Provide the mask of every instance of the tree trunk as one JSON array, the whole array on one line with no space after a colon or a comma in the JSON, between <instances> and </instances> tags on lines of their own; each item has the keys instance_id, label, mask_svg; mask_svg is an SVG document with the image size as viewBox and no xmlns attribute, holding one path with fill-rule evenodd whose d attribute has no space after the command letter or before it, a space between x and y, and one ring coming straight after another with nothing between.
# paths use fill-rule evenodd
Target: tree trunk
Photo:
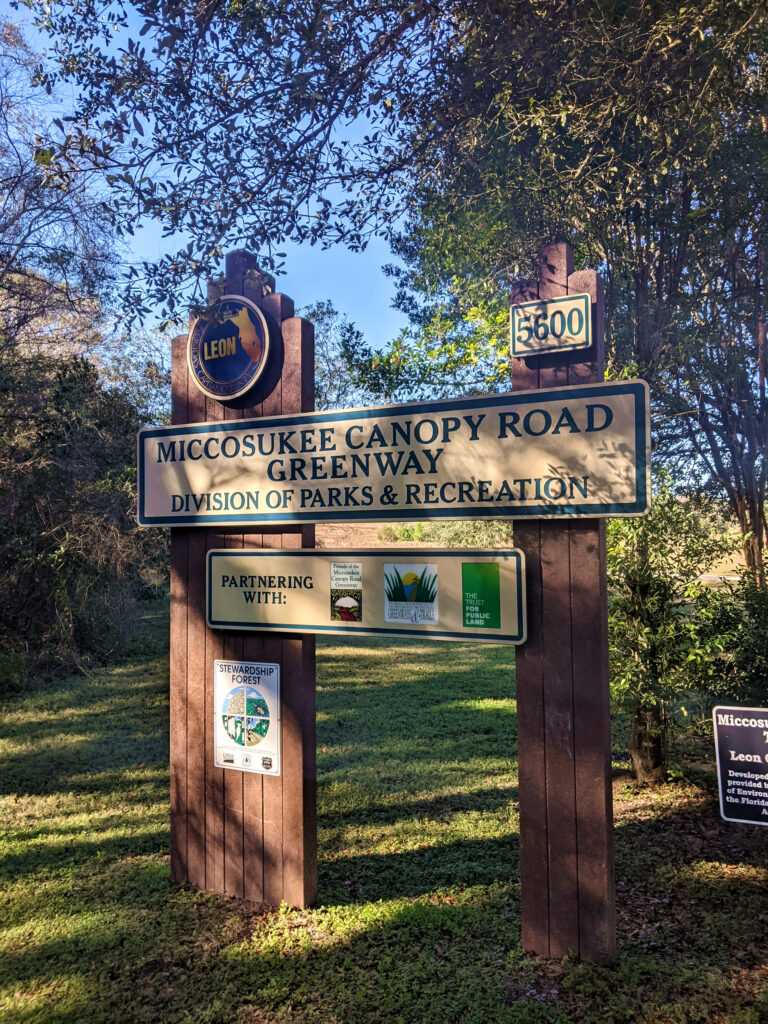
<instances>
[{"instance_id":1,"label":"tree trunk","mask_svg":"<svg viewBox=\"0 0 768 1024\"><path fill-rule=\"evenodd\" d=\"M635 775L639 783L658 784L664 780L666 765L666 730L660 707L638 709L633 722L630 743L630 755Z\"/></svg>"},{"instance_id":2,"label":"tree trunk","mask_svg":"<svg viewBox=\"0 0 768 1024\"><path fill-rule=\"evenodd\" d=\"M743 529L743 547L746 566L755 583L758 587L763 588L766 583L764 559L765 519L765 515L762 509L762 502L757 499L746 503L745 524L746 529Z\"/></svg>"},{"instance_id":3,"label":"tree trunk","mask_svg":"<svg viewBox=\"0 0 768 1024\"><path fill-rule=\"evenodd\" d=\"M743 535L742 545L746 567L755 584L759 587L765 586L765 575L762 554L762 549L753 531Z\"/></svg>"}]
</instances>

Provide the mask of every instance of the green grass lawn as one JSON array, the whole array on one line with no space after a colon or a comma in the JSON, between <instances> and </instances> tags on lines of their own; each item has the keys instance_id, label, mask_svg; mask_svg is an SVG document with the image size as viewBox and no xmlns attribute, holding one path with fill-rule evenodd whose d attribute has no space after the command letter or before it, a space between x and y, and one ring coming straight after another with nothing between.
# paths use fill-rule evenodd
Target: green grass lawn
<instances>
[{"instance_id":1,"label":"green grass lawn","mask_svg":"<svg viewBox=\"0 0 768 1024\"><path fill-rule=\"evenodd\" d=\"M147 615L141 644L128 662L87 676L46 683L4 703L0 728L0 1019L6 1024L33 1022L194 1022L358 1024L532 1024L536 1023L757 1024L768 1020L767 830L722 823L717 812L710 773L652 793L619 786L616 806L620 952L614 963L601 966L527 959L519 946L513 648L489 645L367 642L318 644L319 900L311 911L258 911L235 901L169 885L168 716L165 606L156 606Z\"/></svg>"}]
</instances>

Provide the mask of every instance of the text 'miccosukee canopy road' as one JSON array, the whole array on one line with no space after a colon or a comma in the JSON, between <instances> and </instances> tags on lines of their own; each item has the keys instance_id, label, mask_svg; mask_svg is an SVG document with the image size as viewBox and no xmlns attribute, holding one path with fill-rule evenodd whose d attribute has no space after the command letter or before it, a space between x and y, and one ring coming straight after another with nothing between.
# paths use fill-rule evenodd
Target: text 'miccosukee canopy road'
<instances>
[{"instance_id":1,"label":"text 'miccosukee canopy road'","mask_svg":"<svg viewBox=\"0 0 768 1024\"><path fill-rule=\"evenodd\" d=\"M337 412L328 412L146 429L139 434L139 524L144 526L211 525L368 520L630 516L644 515L649 505L650 441L647 385L641 380Z\"/></svg>"}]
</instances>

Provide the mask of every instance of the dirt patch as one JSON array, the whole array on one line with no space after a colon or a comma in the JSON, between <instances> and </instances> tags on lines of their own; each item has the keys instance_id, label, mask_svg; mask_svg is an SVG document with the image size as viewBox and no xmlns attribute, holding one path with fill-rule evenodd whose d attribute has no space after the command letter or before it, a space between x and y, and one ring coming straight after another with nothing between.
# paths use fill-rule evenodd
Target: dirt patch
<instances>
[{"instance_id":1,"label":"dirt patch","mask_svg":"<svg viewBox=\"0 0 768 1024\"><path fill-rule=\"evenodd\" d=\"M436 547L440 545L422 541L411 541L393 540L391 535L392 527L385 524L352 522L348 523L319 524L316 527L316 547L325 549L340 550L362 548L370 548L401 547L405 548Z\"/></svg>"}]
</instances>

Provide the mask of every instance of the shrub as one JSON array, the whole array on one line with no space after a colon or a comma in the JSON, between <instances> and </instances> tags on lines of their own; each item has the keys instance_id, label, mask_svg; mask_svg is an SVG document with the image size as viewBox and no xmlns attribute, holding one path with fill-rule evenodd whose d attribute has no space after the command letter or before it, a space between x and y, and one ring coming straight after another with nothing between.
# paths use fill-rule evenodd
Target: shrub
<instances>
[{"instance_id":1,"label":"shrub","mask_svg":"<svg viewBox=\"0 0 768 1024\"><path fill-rule=\"evenodd\" d=\"M6 351L0 357L0 463L3 469L3 487L0 496L0 603L5 611L0 622L0 645L25 654L30 665L48 669L101 661L122 649L136 619L134 605L147 585L156 584L164 563L166 537L159 531L139 531L135 522L135 437L143 419L128 393L118 388L106 388L94 366L82 358L53 358Z\"/></svg>"},{"instance_id":2,"label":"shrub","mask_svg":"<svg viewBox=\"0 0 768 1024\"><path fill-rule=\"evenodd\" d=\"M26 659L24 654L19 651L9 650L0 652L0 697L17 693L23 691L26 680Z\"/></svg>"},{"instance_id":3,"label":"shrub","mask_svg":"<svg viewBox=\"0 0 768 1024\"><path fill-rule=\"evenodd\" d=\"M715 560L739 547L715 503L702 497L682 498L673 493L668 476L659 473L655 481L655 491L650 513L641 519L616 519L608 521L609 634L612 700L615 707L627 714L632 725L630 753L635 772L640 781L660 781L666 768L667 742L674 704L695 688L708 691L721 683L727 661L727 632L715 624L713 598L699 579Z\"/></svg>"},{"instance_id":4,"label":"shrub","mask_svg":"<svg viewBox=\"0 0 768 1024\"><path fill-rule=\"evenodd\" d=\"M722 651L717 660L717 671L709 681L708 691L709 705L724 700L734 700L753 705L764 705L768 691L768 588L758 586L751 575L745 574L736 585L726 585L716 590L704 591L699 601L699 614Z\"/></svg>"},{"instance_id":5,"label":"shrub","mask_svg":"<svg viewBox=\"0 0 768 1024\"><path fill-rule=\"evenodd\" d=\"M511 547L513 543L513 521L505 519L495 520L473 520L435 521L386 525L379 533L384 540L421 541L454 548L471 547L494 549Z\"/></svg>"}]
</instances>

